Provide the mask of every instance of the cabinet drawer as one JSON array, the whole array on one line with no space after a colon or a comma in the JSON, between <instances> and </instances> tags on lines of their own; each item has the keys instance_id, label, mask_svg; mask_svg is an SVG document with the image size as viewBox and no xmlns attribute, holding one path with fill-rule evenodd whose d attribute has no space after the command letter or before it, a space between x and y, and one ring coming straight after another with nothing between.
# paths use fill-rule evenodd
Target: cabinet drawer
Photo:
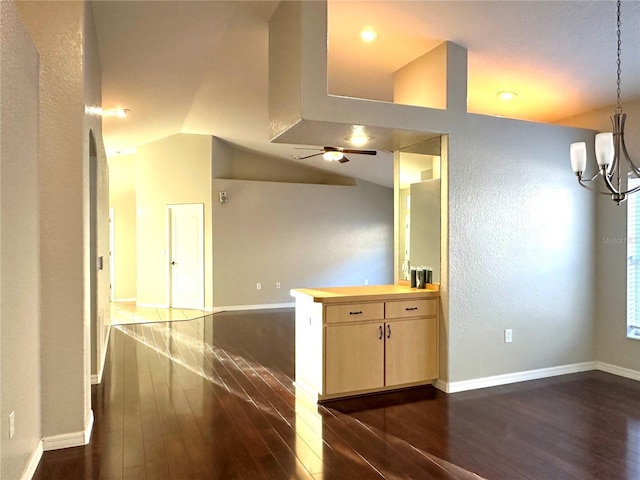
<instances>
[{"instance_id":1,"label":"cabinet drawer","mask_svg":"<svg viewBox=\"0 0 640 480\"><path fill-rule=\"evenodd\" d=\"M399 318L420 317L435 316L437 313L437 299L431 299L409 300L385 302L385 319Z\"/></svg>"},{"instance_id":2,"label":"cabinet drawer","mask_svg":"<svg viewBox=\"0 0 640 480\"><path fill-rule=\"evenodd\" d=\"M384 318L384 303L381 302L377 303L363 303L359 304L331 305L326 307L326 323L329 324L364 321L371 320L379 320Z\"/></svg>"}]
</instances>

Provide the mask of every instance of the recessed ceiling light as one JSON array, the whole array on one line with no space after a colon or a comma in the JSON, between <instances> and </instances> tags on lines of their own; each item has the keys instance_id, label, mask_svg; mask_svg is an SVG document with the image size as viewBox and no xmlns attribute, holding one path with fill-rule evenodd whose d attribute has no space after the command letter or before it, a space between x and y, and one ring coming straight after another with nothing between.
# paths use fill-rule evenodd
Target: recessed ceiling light
<instances>
[{"instance_id":1,"label":"recessed ceiling light","mask_svg":"<svg viewBox=\"0 0 640 480\"><path fill-rule=\"evenodd\" d=\"M372 28L368 27L364 27L360 32L360 36L363 41L368 43L372 42L376 39L378 35L376 31Z\"/></svg>"},{"instance_id":2,"label":"recessed ceiling light","mask_svg":"<svg viewBox=\"0 0 640 480\"><path fill-rule=\"evenodd\" d=\"M500 100L507 101L513 100L517 97L517 93L510 91L501 91L497 93L497 95Z\"/></svg>"},{"instance_id":3,"label":"recessed ceiling light","mask_svg":"<svg viewBox=\"0 0 640 480\"><path fill-rule=\"evenodd\" d=\"M354 146L363 146L368 142L371 137L368 136L365 131L365 127L360 125L354 125L350 128L352 128L352 132L351 136L346 139Z\"/></svg>"}]
</instances>

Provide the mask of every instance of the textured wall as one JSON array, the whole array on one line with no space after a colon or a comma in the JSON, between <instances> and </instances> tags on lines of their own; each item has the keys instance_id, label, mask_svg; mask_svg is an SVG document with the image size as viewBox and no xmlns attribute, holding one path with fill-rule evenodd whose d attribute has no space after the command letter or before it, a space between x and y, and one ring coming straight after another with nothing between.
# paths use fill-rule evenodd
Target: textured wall
<instances>
[{"instance_id":1,"label":"textured wall","mask_svg":"<svg viewBox=\"0 0 640 480\"><path fill-rule=\"evenodd\" d=\"M39 309L40 287L39 273L38 176L38 54L19 17L13 2L1 1L0 6L0 131L0 290L1 294L0 309L0 358L1 374L0 393L0 478L19 479L41 440L40 374L40 313ZM11 411L15 412L15 437L9 440L8 418Z\"/></svg>"},{"instance_id":2,"label":"textured wall","mask_svg":"<svg viewBox=\"0 0 640 480\"><path fill-rule=\"evenodd\" d=\"M575 185L575 179L568 165L568 146L571 142L589 139L593 132L562 127L481 116L462 115L449 139L449 378L452 382L595 360L595 348L592 293L595 287L595 263L589 260L594 248L594 197ZM503 334L505 328L513 328L513 343L505 344Z\"/></svg>"},{"instance_id":3,"label":"textured wall","mask_svg":"<svg viewBox=\"0 0 640 480\"><path fill-rule=\"evenodd\" d=\"M440 336L442 380L454 382L591 361L595 360L594 314L595 264L588 259L594 248L595 199L574 185L575 180L567 164L569 143L592 137L590 131L470 114L466 113L466 50L450 43L447 61L447 110L441 110L328 96L326 90L326 2L301 2L301 16L288 19L301 22L303 34L290 40L302 44L302 121L281 136L293 141L311 121L320 132L323 123L375 125L389 130L404 129L447 133L449 142L444 148L442 170L442 315ZM514 343L505 344L503 338L505 328L513 328ZM294 56L289 61L301 63Z\"/></svg>"},{"instance_id":4,"label":"textured wall","mask_svg":"<svg viewBox=\"0 0 640 480\"><path fill-rule=\"evenodd\" d=\"M391 189L359 181L358 186L334 186L216 179L213 183L213 191L227 191L229 200L227 204L213 203L214 233L214 307L282 303L293 303L288 290L295 288L348 285L362 285L366 277L371 285L393 283L393 193ZM262 290L256 290L257 282L262 282ZM281 282L281 288L276 290L276 282Z\"/></svg>"},{"instance_id":5,"label":"textured wall","mask_svg":"<svg viewBox=\"0 0 640 480\"><path fill-rule=\"evenodd\" d=\"M94 185L87 185L85 176L84 194L86 206L90 195L96 201L91 211L85 208L84 221L85 228L84 232L85 252L91 250L88 264L85 254L85 271L93 272L93 291L91 307L91 350L92 354L91 371L93 376L101 376L107 345L110 322L109 216L109 177L108 166L102 138L102 116L86 113L84 120L84 149L85 169L89 167L95 171ZM83 50L83 61L85 105L98 107L102 106L101 87L101 71L97 40L91 5L87 2L84 19ZM88 215L93 215L93 227L90 232L86 226L91 224ZM103 257L103 268L99 269L97 264L99 257ZM89 135L93 135L95 141L92 147Z\"/></svg>"},{"instance_id":6,"label":"textured wall","mask_svg":"<svg viewBox=\"0 0 640 480\"><path fill-rule=\"evenodd\" d=\"M41 216L40 248L41 272L42 412L42 432L44 437L56 435L79 435L85 431L90 414L90 385L89 296L86 253L85 194L88 183L88 164L84 123L84 85L82 32L84 28L84 2L62 2L18 2L18 9L40 54L40 89L39 184Z\"/></svg>"}]
</instances>

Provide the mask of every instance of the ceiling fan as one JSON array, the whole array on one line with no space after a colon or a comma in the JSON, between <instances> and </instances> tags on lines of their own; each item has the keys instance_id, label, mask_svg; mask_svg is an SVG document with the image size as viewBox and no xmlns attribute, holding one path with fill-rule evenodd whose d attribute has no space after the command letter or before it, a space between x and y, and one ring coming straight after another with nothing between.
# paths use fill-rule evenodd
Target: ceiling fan
<instances>
[{"instance_id":1,"label":"ceiling fan","mask_svg":"<svg viewBox=\"0 0 640 480\"><path fill-rule=\"evenodd\" d=\"M302 160L322 155L325 160L332 161L336 161L340 163L345 163L349 161L345 154L375 155L376 155L378 151L372 150L350 149L346 149L339 147L333 147L325 146L317 153L301 157L294 154L294 159Z\"/></svg>"}]
</instances>

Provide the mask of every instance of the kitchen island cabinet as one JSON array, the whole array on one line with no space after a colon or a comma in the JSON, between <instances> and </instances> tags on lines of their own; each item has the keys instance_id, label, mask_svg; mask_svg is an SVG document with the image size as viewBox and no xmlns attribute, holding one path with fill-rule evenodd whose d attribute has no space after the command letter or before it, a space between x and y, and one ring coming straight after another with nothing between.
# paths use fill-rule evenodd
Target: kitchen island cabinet
<instances>
[{"instance_id":1,"label":"kitchen island cabinet","mask_svg":"<svg viewBox=\"0 0 640 480\"><path fill-rule=\"evenodd\" d=\"M415 289L400 285L338 287L315 289L297 289L290 291L296 302L295 323L296 352L295 383L319 401L427 384L438 377L437 355L438 337L438 295L437 286L427 289Z\"/></svg>"}]
</instances>

